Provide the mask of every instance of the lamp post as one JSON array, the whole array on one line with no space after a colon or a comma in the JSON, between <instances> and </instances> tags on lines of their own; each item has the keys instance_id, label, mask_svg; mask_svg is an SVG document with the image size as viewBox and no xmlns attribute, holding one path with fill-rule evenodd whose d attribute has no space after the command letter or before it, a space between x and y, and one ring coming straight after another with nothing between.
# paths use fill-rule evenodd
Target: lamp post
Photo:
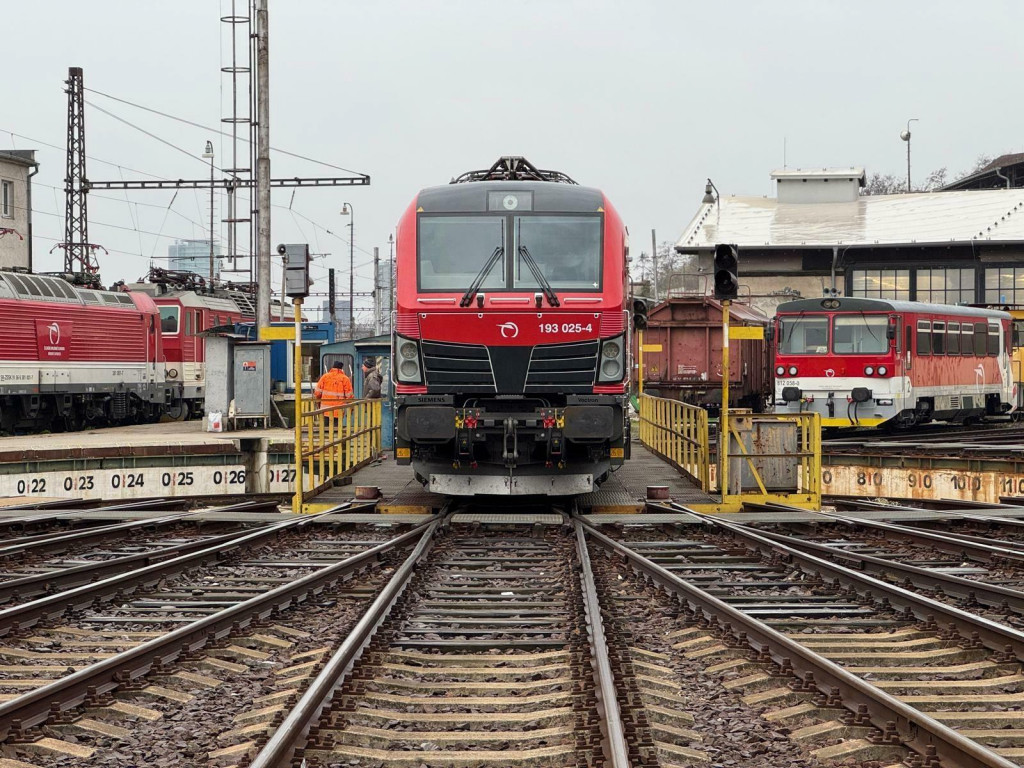
<instances>
[{"instance_id":1,"label":"lamp post","mask_svg":"<svg viewBox=\"0 0 1024 768\"><path fill-rule=\"evenodd\" d=\"M918 121L920 120L913 118L907 121L906 129L900 133L900 138L906 142L907 146L907 191L909 194L912 190L911 181L911 159L910 155L911 147L910 143L911 139L910 123Z\"/></svg>"},{"instance_id":2,"label":"lamp post","mask_svg":"<svg viewBox=\"0 0 1024 768\"><path fill-rule=\"evenodd\" d=\"M210 239L209 262L209 286L211 291L213 289L215 269L214 240L214 151L211 141L206 141L205 150L202 156L205 159L209 159L210 167Z\"/></svg>"},{"instance_id":3,"label":"lamp post","mask_svg":"<svg viewBox=\"0 0 1024 768\"><path fill-rule=\"evenodd\" d=\"M394 263L394 235L392 232L389 236L389 294L388 317L388 327L390 333L394 331L392 318L394 310L395 272Z\"/></svg>"},{"instance_id":4,"label":"lamp post","mask_svg":"<svg viewBox=\"0 0 1024 768\"><path fill-rule=\"evenodd\" d=\"M348 225L350 229L350 268L349 291L349 331L348 335L349 339L354 338L354 207L349 203L344 201L341 215L350 215L350 221Z\"/></svg>"}]
</instances>

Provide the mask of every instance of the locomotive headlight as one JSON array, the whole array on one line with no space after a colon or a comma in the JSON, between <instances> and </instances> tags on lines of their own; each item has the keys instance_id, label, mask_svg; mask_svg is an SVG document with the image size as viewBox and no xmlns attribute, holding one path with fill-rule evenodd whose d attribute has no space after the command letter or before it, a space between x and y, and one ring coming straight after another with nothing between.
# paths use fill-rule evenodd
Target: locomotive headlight
<instances>
[{"instance_id":1,"label":"locomotive headlight","mask_svg":"<svg viewBox=\"0 0 1024 768\"><path fill-rule=\"evenodd\" d=\"M397 366L397 382L408 384L422 384L423 377L421 368L418 342L408 339L396 336L397 355L400 359Z\"/></svg>"},{"instance_id":2,"label":"locomotive headlight","mask_svg":"<svg viewBox=\"0 0 1024 768\"><path fill-rule=\"evenodd\" d=\"M788 370L789 375L792 376L796 376L798 372L798 370L796 366L790 366Z\"/></svg>"},{"instance_id":3,"label":"locomotive headlight","mask_svg":"<svg viewBox=\"0 0 1024 768\"><path fill-rule=\"evenodd\" d=\"M178 375L178 371L174 367L166 370L166 377L169 379L175 379Z\"/></svg>"},{"instance_id":4,"label":"locomotive headlight","mask_svg":"<svg viewBox=\"0 0 1024 768\"><path fill-rule=\"evenodd\" d=\"M881 376L885 376L887 373L887 367L885 366L879 366L877 370L878 375Z\"/></svg>"},{"instance_id":5,"label":"locomotive headlight","mask_svg":"<svg viewBox=\"0 0 1024 768\"><path fill-rule=\"evenodd\" d=\"M600 367L598 373L598 381L603 383L620 382L624 376L625 367L623 337L619 336L602 342L600 356Z\"/></svg>"},{"instance_id":6,"label":"locomotive headlight","mask_svg":"<svg viewBox=\"0 0 1024 768\"><path fill-rule=\"evenodd\" d=\"M865 375L870 376L874 374L874 368L871 366L866 366L864 370Z\"/></svg>"},{"instance_id":7,"label":"locomotive headlight","mask_svg":"<svg viewBox=\"0 0 1024 768\"><path fill-rule=\"evenodd\" d=\"M781 376L785 375L786 370L784 366L780 365L776 367L776 375L781 377Z\"/></svg>"}]
</instances>

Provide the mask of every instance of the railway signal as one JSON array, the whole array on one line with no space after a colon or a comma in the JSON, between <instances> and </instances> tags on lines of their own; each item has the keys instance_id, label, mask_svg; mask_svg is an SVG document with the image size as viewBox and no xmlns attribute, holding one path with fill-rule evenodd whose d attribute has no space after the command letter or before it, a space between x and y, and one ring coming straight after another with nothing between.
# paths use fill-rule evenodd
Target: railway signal
<instances>
[{"instance_id":1,"label":"railway signal","mask_svg":"<svg viewBox=\"0 0 1024 768\"><path fill-rule=\"evenodd\" d=\"M719 300L732 300L737 298L739 286L738 275L738 251L737 246L730 244L718 244L715 249L714 256L714 297Z\"/></svg>"},{"instance_id":2,"label":"railway signal","mask_svg":"<svg viewBox=\"0 0 1024 768\"><path fill-rule=\"evenodd\" d=\"M632 302L633 318L633 324L634 330L640 331L645 330L648 326L648 316L651 300L641 297L635 297Z\"/></svg>"}]
</instances>

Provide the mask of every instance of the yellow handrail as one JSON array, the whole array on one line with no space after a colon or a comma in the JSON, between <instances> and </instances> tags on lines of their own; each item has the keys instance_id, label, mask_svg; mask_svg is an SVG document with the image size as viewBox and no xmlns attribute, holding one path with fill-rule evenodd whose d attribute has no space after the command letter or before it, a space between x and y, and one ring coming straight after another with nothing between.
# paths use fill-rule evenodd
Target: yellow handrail
<instances>
[{"instance_id":1,"label":"yellow handrail","mask_svg":"<svg viewBox=\"0 0 1024 768\"><path fill-rule=\"evenodd\" d=\"M667 460L695 481L703 492L710 490L710 456L707 412L701 408L679 401L645 395L639 395L640 425L640 441L655 453Z\"/></svg>"},{"instance_id":2,"label":"yellow handrail","mask_svg":"<svg viewBox=\"0 0 1024 768\"><path fill-rule=\"evenodd\" d=\"M381 445L381 400L354 400L339 406L321 407L312 398L301 398L296 400L296 416L300 424L301 444L298 452L299 463L296 479L297 494L304 503L332 484L335 479L351 473L378 456Z\"/></svg>"}]
</instances>

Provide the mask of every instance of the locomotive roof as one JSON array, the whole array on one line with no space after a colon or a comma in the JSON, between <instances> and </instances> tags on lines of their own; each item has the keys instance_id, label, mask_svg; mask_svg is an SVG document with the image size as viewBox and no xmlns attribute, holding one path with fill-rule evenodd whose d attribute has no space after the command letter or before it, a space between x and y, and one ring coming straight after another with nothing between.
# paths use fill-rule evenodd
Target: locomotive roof
<instances>
[{"instance_id":1,"label":"locomotive roof","mask_svg":"<svg viewBox=\"0 0 1024 768\"><path fill-rule=\"evenodd\" d=\"M979 317L1010 319L1009 312L966 306L959 306L908 301L887 300L856 297L823 297L814 299L803 299L779 304L776 313L832 311L836 310L865 312L870 311L891 311L936 314L950 314ZM840 306L829 308L823 306L824 301L838 302Z\"/></svg>"},{"instance_id":2,"label":"locomotive roof","mask_svg":"<svg viewBox=\"0 0 1024 768\"><path fill-rule=\"evenodd\" d=\"M18 272L0 272L0 298L69 304L87 304L136 309L135 303L129 293L92 289L74 286L62 278Z\"/></svg>"},{"instance_id":3,"label":"locomotive roof","mask_svg":"<svg viewBox=\"0 0 1024 768\"><path fill-rule=\"evenodd\" d=\"M532 212L595 212L604 205L604 195L600 190L591 187L543 181L483 181L441 185L425 188L419 192L416 205L424 212L488 212L488 192L532 192L533 201ZM499 208L496 212L503 213L513 212Z\"/></svg>"}]
</instances>

